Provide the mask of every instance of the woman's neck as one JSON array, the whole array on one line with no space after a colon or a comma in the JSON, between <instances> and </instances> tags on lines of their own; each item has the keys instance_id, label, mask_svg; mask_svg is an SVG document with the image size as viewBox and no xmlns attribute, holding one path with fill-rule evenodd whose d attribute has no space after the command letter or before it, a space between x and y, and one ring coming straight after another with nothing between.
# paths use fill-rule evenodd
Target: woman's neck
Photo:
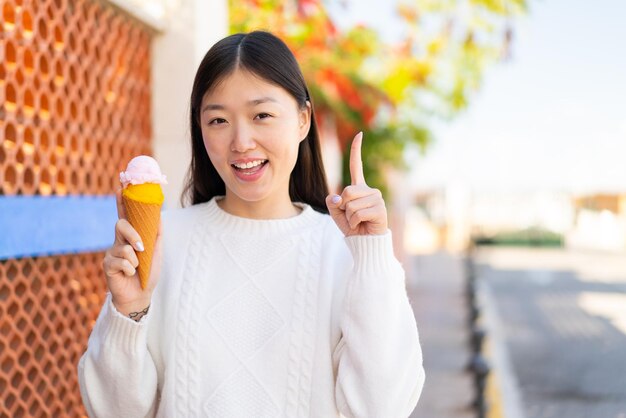
<instances>
[{"instance_id":1,"label":"woman's neck","mask_svg":"<svg viewBox=\"0 0 626 418\"><path fill-rule=\"evenodd\" d=\"M236 197L227 195L225 197L216 201L217 205L223 210L231 215L253 219L282 219L297 216L303 209L293 204L288 197L280 202L265 200L252 202L244 201Z\"/></svg>"}]
</instances>

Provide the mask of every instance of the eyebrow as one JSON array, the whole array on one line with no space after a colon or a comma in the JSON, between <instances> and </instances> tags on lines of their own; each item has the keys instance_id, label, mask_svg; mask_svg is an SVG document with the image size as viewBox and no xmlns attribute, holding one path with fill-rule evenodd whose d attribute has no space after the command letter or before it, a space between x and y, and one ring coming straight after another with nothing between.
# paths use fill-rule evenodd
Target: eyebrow
<instances>
[{"instance_id":1,"label":"eyebrow","mask_svg":"<svg viewBox=\"0 0 626 418\"><path fill-rule=\"evenodd\" d=\"M278 101L272 97L266 96L267 97L263 97L256 99L251 100L246 103L250 106L255 106L263 103L270 102L278 103ZM224 110L225 108L226 107L220 104L210 104L212 103L208 104L203 108L201 113L203 113L208 110Z\"/></svg>"}]
</instances>

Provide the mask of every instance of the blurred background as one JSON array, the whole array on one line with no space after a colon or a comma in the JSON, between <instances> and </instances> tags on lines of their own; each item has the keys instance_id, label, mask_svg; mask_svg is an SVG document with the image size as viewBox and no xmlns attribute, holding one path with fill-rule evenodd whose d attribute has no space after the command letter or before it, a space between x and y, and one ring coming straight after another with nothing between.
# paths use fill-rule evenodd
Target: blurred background
<instances>
[{"instance_id":1,"label":"blurred background","mask_svg":"<svg viewBox=\"0 0 626 418\"><path fill-rule=\"evenodd\" d=\"M345 164L349 142L356 132L364 130L363 156L367 182L385 193L397 255L407 271L407 288L420 330L427 380L422 397L412 417L537 417L626 418L626 164L626 53L626 4L620 1L510 0L324 0L0 0L0 417L84 417L75 370L106 292L101 266L104 250L112 244L118 174L135 154L154 154L168 178L165 207L177 207L189 158L188 101L195 69L210 46L227 34L264 28L280 36L293 50L308 81L322 134L325 164L331 188L339 191L350 179Z\"/></svg>"}]
</instances>

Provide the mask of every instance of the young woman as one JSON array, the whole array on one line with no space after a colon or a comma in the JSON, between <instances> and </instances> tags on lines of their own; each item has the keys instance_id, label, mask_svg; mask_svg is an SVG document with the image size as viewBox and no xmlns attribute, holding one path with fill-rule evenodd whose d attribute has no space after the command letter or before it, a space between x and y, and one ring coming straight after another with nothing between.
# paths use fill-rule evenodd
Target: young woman
<instances>
[{"instance_id":1,"label":"young woman","mask_svg":"<svg viewBox=\"0 0 626 418\"><path fill-rule=\"evenodd\" d=\"M136 274L139 234L127 223L120 203L115 244L107 251L103 264L109 292L78 368L82 398L90 417L339 417L407 417L415 407L423 386L422 356L414 316L406 295L404 271L394 255L384 202L379 191L366 186L360 155L362 133L354 137L350 158L351 184L338 195L328 195L313 107L302 74L294 57L282 40L266 32L232 35L212 46L200 65L192 88L190 113L192 156L186 192L192 206L164 212L148 287L142 292Z\"/></svg>"}]
</instances>

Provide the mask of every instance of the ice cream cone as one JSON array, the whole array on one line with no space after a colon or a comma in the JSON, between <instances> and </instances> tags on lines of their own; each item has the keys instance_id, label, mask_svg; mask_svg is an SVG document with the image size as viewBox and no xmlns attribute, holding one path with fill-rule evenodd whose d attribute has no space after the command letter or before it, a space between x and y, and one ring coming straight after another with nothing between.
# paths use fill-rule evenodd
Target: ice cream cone
<instances>
[{"instance_id":1,"label":"ice cream cone","mask_svg":"<svg viewBox=\"0 0 626 418\"><path fill-rule=\"evenodd\" d=\"M139 264L137 268L142 290L147 287L157 234L160 221L160 215L162 203L146 203L129 197L127 193L123 193L122 196L128 220L132 226L136 229L140 236L145 250L137 253ZM138 185L129 187L138 188L145 185Z\"/></svg>"},{"instance_id":2,"label":"ice cream cone","mask_svg":"<svg viewBox=\"0 0 626 418\"><path fill-rule=\"evenodd\" d=\"M122 196L127 218L130 223L139 234L145 250L136 252L139 263L137 269L142 289L146 289L148 282L160 221L160 213L164 198L160 183L167 183L155 160L146 156L139 156L130 161L126 172L120 173L120 179L124 185Z\"/></svg>"}]
</instances>

